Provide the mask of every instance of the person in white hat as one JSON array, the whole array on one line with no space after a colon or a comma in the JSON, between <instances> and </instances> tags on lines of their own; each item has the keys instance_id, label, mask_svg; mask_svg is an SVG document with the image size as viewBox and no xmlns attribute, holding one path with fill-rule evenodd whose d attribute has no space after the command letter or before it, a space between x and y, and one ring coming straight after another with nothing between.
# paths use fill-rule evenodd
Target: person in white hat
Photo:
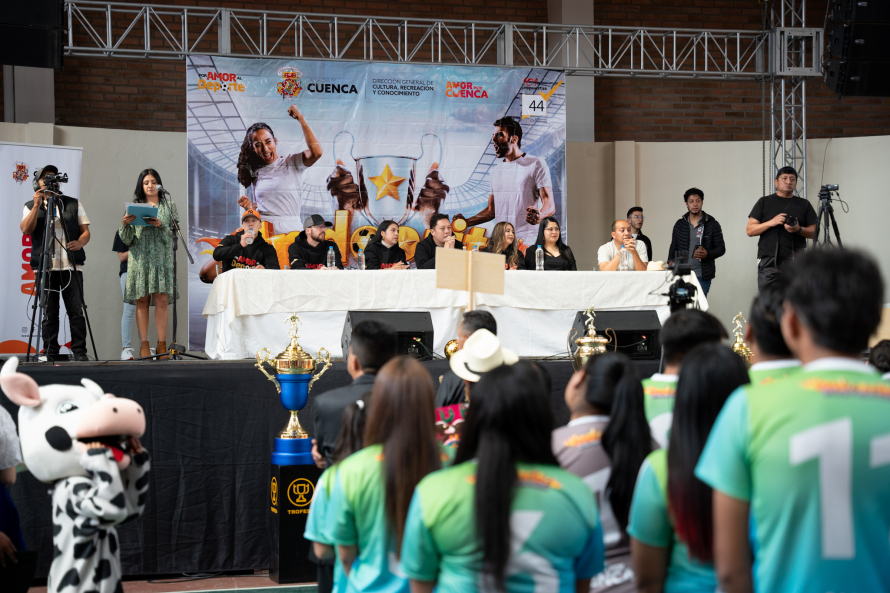
<instances>
[{"instance_id":1,"label":"person in white hat","mask_svg":"<svg viewBox=\"0 0 890 593\"><path fill-rule=\"evenodd\" d=\"M486 329L478 329L467 339L462 349L453 354L450 360L451 370L466 383L468 399L472 383L478 382L483 374L503 365L514 365L520 358L512 351L503 347L496 335Z\"/></svg>"}]
</instances>

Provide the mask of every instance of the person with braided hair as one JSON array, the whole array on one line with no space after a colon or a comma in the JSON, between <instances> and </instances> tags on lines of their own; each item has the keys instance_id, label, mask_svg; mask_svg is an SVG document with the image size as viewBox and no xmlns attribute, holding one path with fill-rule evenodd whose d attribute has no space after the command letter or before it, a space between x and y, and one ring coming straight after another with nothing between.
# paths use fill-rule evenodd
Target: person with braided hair
<instances>
[{"instance_id":1,"label":"person with braided hair","mask_svg":"<svg viewBox=\"0 0 890 593\"><path fill-rule=\"evenodd\" d=\"M238 181L248 195L242 195L237 202L244 210L253 209L260 213L264 220L272 223L275 235L302 230L301 204L302 200L302 172L317 162L322 157L322 148L308 124L296 105L291 105L286 112L300 123L308 148L303 151L280 157L277 150L278 141L270 126L261 122L255 123L248 128L242 145L237 164Z\"/></svg>"}]
</instances>

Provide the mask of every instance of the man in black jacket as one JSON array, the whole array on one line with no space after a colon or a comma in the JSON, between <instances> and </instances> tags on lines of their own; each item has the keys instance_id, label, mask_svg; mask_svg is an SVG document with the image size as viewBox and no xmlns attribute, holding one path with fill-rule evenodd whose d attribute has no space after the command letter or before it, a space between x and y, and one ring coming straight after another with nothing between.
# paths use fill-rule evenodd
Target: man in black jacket
<instances>
[{"instance_id":1,"label":"man in black jacket","mask_svg":"<svg viewBox=\"0 0 890 593\"><path fill-rule=\"evenodd\" d=\"M416 245L414 259L417 269L435 269L436 248L455 249L463 250L463 244L453 235L449 218L446 214L436 213L430 219L430 234Z\"/></svg>"},{"instance_id":2,"label":"man in black jacket","mask_svg":"<svg viewBox=\"0 0 890 593\"><path fill-rule=\"evenodd\" d=\"M636 206L629 209L627 213L627 221L631 226L631 230L633 238L643 242L646 246L649 261L654 261L654 253L650 238L643 234L642 227L644 222L643 207Z\"/></svg>"},{"instance_id":3,"label":"man in black jacket","mask_svg":"<svg viewBox=\"0 0 890 593\"><path fill-rule=\"evenodd\" d=\"M261 269L280 269L277 253L275 249L264 240L260 231L261 221L259 213L251 209L247 209L242 216L242 229L233 235L226 236L214 250L213 258L222 263L222 271L225 272L234 268Z\"/></svg>"},{"instance_id":4,"label":"man in black jacket","mask_svg":"<svg viewBox=\"0 0 890 593\"><path fill-rule=\"evenodd\" d=\"M725 254L726 250L721 226L715 219L703 211L704 192L697 188L691 188L684 193L684 199L688 212L674 224L668 258L668 266L672 267L680 252L686 252L688 261L692 263L693 269L706 296L716 273L715 260Z\"/></svg>"},{"instance_id":5,"label":"man in black jacket","mask_svg":"<svg viewBox=\"0 0 890 593\"><path fill-rule=\"evenodd\" d=\"M321 215L313 214L303 221L304 229L288 248L289 269L327 269L327 257L329 250L333 250L336 269L344 269L339 248L336 243L325 239L326 228L332 228L332 223L325 221Z\"/></svg>"},{"instance_id":6,"label":"man in black jacket","mask_svg":"<svg viewBox=\"0 0 890 593\"><path fill-rule=\"evenodd\" d=\"M354 380L350 385L323 393L315 399L315 438L313 442L313 457L317 465L322 468L332 465L331 458L341 426L343 412L346 407L371 391L377 373L384 364L396 355L397 335L395 329L387 324L373 320L367 320L356 324L352 331L347 362L347 371Z\"/></svg>"}]
</instances>

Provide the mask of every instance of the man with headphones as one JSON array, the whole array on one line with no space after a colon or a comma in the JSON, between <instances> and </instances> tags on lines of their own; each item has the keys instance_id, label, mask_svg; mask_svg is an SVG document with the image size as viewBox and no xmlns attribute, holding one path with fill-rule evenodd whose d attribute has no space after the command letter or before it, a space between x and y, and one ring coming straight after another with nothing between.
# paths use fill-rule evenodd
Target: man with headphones
<instances>
[{"instance_id":1,"label":"man with headphones","mask_svg":"<svg viewBox=\"0 0 890 593\"><path fill-rule=\"evenodd\" d=\"M46 293L45 314L41 324L47 361L57 360L60 348L58 341L59 327L59 293L63 298L68 315L71 334L71 350L76 361L88 361L86 342L87 329L83 311L82 278L81 268L85 261L84 246L90 241L89 220L81 203L77 200L54 192L55 210L54 232L50 243L51 260ZM38 271L43 256L44 238L47 210L44 195L50 191L46 186L46 174L58 174L58 168L52 165L47 165L35 171L32 185L35 192L32 199L25 204L20 228L23 234L31 236L31 269Z\"/></svg>"}]
</instances>

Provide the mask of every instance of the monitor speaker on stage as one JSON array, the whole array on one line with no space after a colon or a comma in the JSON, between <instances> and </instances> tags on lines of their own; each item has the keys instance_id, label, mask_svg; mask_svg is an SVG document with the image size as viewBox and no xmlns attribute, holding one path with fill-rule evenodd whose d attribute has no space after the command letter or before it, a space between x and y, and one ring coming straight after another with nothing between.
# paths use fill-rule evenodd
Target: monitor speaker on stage
<instances>
[{"instance_id":1,"label":"monitor speaker on stage","mask_svg":"<svg viewBox=\"0 0 890 593\"><path fill-rule=\"evenodd\" d=\"M64 27L63 0L30 0L28 1L6 2L0 14L0 61L5 65L24 66L42 68L61 68L64 43Z\"/></svg>"},{"instance_id":2,"label":"monitor speaker on stage","mask_svg":"<svg viewBox=\"0 0 890 593\"><path fill-rule=\"evenodd\" d=\"M639 311L595 311L595 326L598 334L603 334L608 329L614 330L617 341L617 351L635 360L660 359L661 354L660 335L661 325L655 310L643 310ZM587 319L585 311L578 311L574 319L572 327L576 329L579 335L584 335L587 330L585 323ZM607 348L608 352L612 352L615 344L609 344Z\"/></svg>"},{"instance_id":3,"label":"monitor speaker on stage","mask_svg":"<svg viewBox=\"0 0 890 593\"><path fill-rule=\"evenodd\" d=\"M397 354L414 356L420 359L427 359L432 358L434 342L434 333L430 312L416 312L398 311L394 312L374 311L348 311L345 322L341 342L344 360L348 355L351 340L352 328L357 324L366 320L375 320L392 326L397 331Z\"/></svg>"},{"instance_id":4,"label":"monitor speaker on stage","mask_svg":"<svg viewBox=\"0 0 890 593\"><path fill-rule=\"evenodd\" d=\"M830 58L824 69L824 81L838 96L890 96L890 84L887 79L890 72L890 2L851 0L833 0L830 4L830 16L824 33L827 39Z\"/></svg>"}]
</instances>

